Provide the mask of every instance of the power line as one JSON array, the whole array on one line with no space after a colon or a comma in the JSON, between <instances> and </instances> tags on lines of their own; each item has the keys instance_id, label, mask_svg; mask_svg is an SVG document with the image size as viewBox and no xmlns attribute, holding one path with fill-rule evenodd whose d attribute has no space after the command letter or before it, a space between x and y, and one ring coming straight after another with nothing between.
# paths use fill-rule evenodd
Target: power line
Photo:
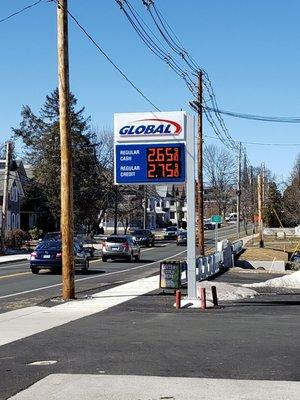
<instances>
[{"instance_id":1,"label":"power line","mask_svg":"<svg viewBox=\"0 0 300 400\"><path fill-rule=\"evenodd\" d=\"M300 143L271 143L255 142L241 141L242 144L251 145L271 146L280 146L285 147L294 146L300 146ZM214 139L218 139L217 138L213 136L205 135L205 137Z\"/></svg>"},{"instance_id":2,"label":"power line","mask_svg":"<svg viewBox=\"0 0 300 400\"><path fill-rule=\"evenodd\" d=\"M34 3L27 6L9 15L1 19L0 18L0 23L4 22L15 16L20 14L25 11L36 6L42 2L46 0L39 0Z\"/></svg>"},{"instance_id":3,"label":"power line","mask_svg":"<svg viewBox=\"0 0 300 400\"><path fill-rule=\"evenodd\" d=\"M267 116L263 116L251 114L241 113L231 111L219 110L218 108L218 113L238 118L268 122L292 123L300 123L300 117L283 117L277 116L279 117ZM204 107L208 110L213 111L217 111L213 108L209 107Z\"/></svg>"},{"instance_id":4,"label":"power line","mask_svg":"<svg viewBox=\"0 0 300 400\"><path fill-rule=\"evenodd\" d=\"M79 22L71 12L67 10L67 12L70 17L88 38L100 52L110 63L136 91L150 104L158 111L162 111L140 90L126 75L112 60L100 46L87 31ZM62 7L59 1L60 0L53 0L58 6Z\"/></svg>"}]
</instances>

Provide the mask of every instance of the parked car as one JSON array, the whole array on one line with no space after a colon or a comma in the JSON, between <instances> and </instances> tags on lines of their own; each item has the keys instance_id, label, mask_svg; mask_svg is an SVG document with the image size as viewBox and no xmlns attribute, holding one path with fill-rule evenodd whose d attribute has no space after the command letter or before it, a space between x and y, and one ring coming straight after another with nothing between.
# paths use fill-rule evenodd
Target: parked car
<instances>
[{"instance_id":1,"label":"parked car","mask_svg":"<svg viewBox=\"0 0 300 400\"><path fill-rule=\"evenodd\" d=\"M293 254L292 255L290 259L291 262L300 263L300 252L298 252L300 251L296 252Z\"/></svg>"},{"instance_id":2,"label":"parked car","mask_svg":"<svg viewBox=\"0 0 300 400\"><path fill-rule=\"evenodd\" d=\"M86 235L75 232L74 235L74 241L75 241L81 246L85 248L85 251L89 254L89 258L94 256L95 247L94 249L93 244L89 243L86 242ZM49 232L47 233L46 233L42 241L40 242L51 240L61 240L61 232Z\"/></svg>"},{"instance_id":3,"label":"parked car","mask_svg":"<svg viewBox=\"0 0 300 400\"><path fill-rule=\"evenodd\" d=\"M124 259L130 262L134 260L139 261L140 259L140 247L133 237L130 235L110 235L106 240L103 245L102 252L102 261L106 262L109 259Z\"/></svg>"},{"instance_id":4,"label":"parked car","mask_svg":"<svg viewBox=\"0 0 300 400\"><path fill-rule=\"evenodd\" d=\"M180 231L177 236L177 246L183 245L187 245L187 231Z\"/></svg>"},{"instance_id":5,"label":"parked car","mask_svg":"<svg viewBox=\"0 0 300 400\"><path fill-rule=\"evenodd\" d=\"M62 268L62 245L61 240L47 240L41 242L31 254L30 257L30 267L33 274L38 274L41 269L49 269L55 271L61 272ZM74 263L75 269L79 269L83 272L87 272L89 268L89 264L88 255L84 248L75 241L73 245L74 257Z\"/></svg>"},{"instance_id":6,"label":"parked car","mask_svg":"<svg viewBox=\"0 0 300 400\"><path fill-rule=\"evenodd\" d=\"M132 235L133 237L139 245L154 246L155 244L155 236L151 231L150 229L137 229L133 231Z\"/></svg>"},{"instance_id":7,"label":"parked car","mask_svg":"<svg viewBox=\"0 0 300 400\"><path fill-rule=\"evenodd\" d=\"M171 239L176 240L178 232L178 228L175 226L170 226L166 228L165 231L164 235L164 239Z\"/></svg>"},{"instance_id":8,"label":"parked car","mask_svg":"<svg viewBox=\"0 0 300 400\"><path fill-rule=\"evenodd\" d=\"M214 223L213 225L210 219L205 219L204 222L204 230L213 230L215 228Z\"/></svg>"}]
</instances>

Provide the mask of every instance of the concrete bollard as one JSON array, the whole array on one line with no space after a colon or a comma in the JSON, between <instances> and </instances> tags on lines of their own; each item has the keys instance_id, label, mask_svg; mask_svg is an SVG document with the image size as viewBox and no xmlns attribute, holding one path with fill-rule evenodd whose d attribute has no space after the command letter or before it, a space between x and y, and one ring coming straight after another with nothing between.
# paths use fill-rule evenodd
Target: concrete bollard
<instances>
[{"instance_id":1,"label":"concrete bollard","mask_svg":"<svg viewBox=\"0 0 300 400\"><path fill-rule=\"evenodd\" d=\"M205 310L206 308L206 289L204 288L200 288L200 309Z\"/></svg>"},{"instance_id":2,"label":"concrete bollard","mask_svg":"<svg viewBox=\"0 0 300 400\"><path fill-rule=\"evenodd\" d=\"M181 292L180 290L176 290L176 309L180 309L181 307Z\"/></svg>"},{"instance_id":3,"label":"concrete bollard","mask_svg":"<svg viewBox=\"0 0 300 400\"><path fill-rule=\"evenodd\" d=\"M216 286L212 286L211 288L212 292L212 298L214 306L218 306L217 290Z\"/></svg>"}]
</instances>

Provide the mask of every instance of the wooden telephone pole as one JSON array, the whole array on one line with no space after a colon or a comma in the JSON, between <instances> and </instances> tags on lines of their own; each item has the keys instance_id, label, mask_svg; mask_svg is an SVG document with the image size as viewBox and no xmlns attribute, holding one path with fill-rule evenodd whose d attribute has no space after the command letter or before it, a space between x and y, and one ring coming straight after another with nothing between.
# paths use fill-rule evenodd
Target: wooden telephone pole
<instances>
[{"instance_id":1,"label":"wooden telephone pole","mask_svg":"<svg viewBox=\"0 0 300 400\"><path fill-rule=\"evenodd\" d=\"M69 71L68 48L68 7L67 0L59 0L57 3L57 12L58 66L59 102L59 114L61 161L61 224L62 246L62 272L63 294L63 300L75 299L74 276L73 234L73 198L72 159L72 155L69 106Z\"/></svg>"},{"instance_id":2,"label":"wooden telephone pole","mask_svg":"<svg viewBox=\"0 0 300 400\"><path fill-rule=\"evenodd\" d=\"M6 144L6 156L5 171L4 175L3 194L2 210L1 217L1 252L4 253L5 247L5 234L7 222L8 200L9 175L10 169L11 159L12 145L10 141L9 140Z\"/></svg>"},{"instance_id":3,"label":"wooden telephone pole","mask_svg":"<svg viewBox=\"0 0 300 400\"><path fill-rule=\"evenodd\" d=\"M198 141L197 145L198 151L198 190L197 194L198 206L198 241L199 251L201 255L205 255L204 236L204 212L203 189L203 149L202 116L202 73L201 69L198 73L198 91L197 95L198 113L198 122L197 126L198 130Z\"/></svg>"},{"instance_id":4,"label":"wooden telephone pole","mask_svg":"<svg viewBox=\"0 0 300 400\"><path fill-rule=\"evenodd\" d=\"M237 164L237 188L236 192L237 196L237 237L239 240L240 236L240 219L241 191L241 143L239 143L238 151Z\"/></svg>"}]
</instances>

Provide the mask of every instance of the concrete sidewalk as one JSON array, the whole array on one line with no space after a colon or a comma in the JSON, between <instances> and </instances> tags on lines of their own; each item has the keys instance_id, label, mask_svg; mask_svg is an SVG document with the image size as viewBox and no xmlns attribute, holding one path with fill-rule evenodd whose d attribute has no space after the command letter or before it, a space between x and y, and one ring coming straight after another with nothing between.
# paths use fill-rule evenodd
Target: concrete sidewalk
<instances>
[{"instance_id":1,"label":"concrete sidewalk","mask_svg":"<svg viewBox=\"0 0 300 400\"><path fill-rule=\"evenodd\" d=\"M29 260L30 255L29 253L27 254L18 254L6 255L0 256L0 264L16 261Z\"/></svg>"},{"instance_id":2,"label":"concrete sidewalk","mask_svg":"<svg viewBox=\"0 0 300 400\"><path fill-rule=\"evenodd\" d=\"M221 379L190 378L172 377L111 375L71 374L53 374L39 381L29 388L10 398L12 400L28 400L39 399L46 396L47 400L62 400L69 398L76 400L88 399L93 400L160 400L164 399L175 400L239 400L243 399L248 400L299 400L300 382L256 380Z\"/></svg>"}]
</instances>

